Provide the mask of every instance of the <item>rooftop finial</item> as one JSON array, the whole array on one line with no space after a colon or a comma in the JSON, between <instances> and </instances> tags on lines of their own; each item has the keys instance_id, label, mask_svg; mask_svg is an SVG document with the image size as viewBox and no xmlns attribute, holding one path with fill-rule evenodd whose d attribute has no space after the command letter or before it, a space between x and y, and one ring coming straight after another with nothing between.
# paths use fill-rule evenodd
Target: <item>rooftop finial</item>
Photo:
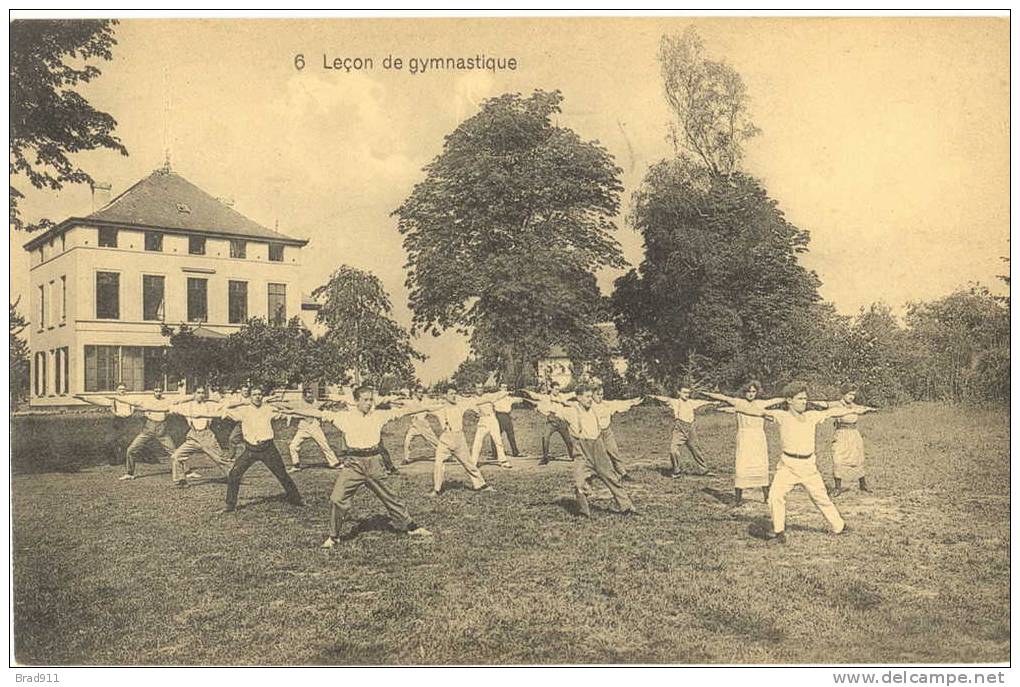
<instances>
[{"instance_id":1,"label":"rooftop finial","mask_svg":"<svg viewBox=\"0 0 1020 687\"><path fill-rule=\"evenodd\" d=\"M162 173L169 173L172 171L171 160L171 153L168 147L165 151L165 157L163 165L161 169Z\"/></svg>"}]
</instances>

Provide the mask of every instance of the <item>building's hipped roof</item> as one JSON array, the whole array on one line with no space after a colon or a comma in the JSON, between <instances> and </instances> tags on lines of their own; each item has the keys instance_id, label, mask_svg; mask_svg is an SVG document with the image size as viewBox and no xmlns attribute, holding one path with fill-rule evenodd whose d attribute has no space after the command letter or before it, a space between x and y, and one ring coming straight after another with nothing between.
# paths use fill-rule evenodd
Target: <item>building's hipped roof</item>
<instances>
[{"instance_id":1,"label":"building's hipped roof","mask_svg":"<svg viewBox=\"0 0 1020 687\"><path fill-rule=\"evenodd\" d=\"M26 250L31 250L54 234L62 231L72 224L83 223L107 224L117 226L163 229L171 231L252 239L304 245L307 241L292 238L254 222L168 168L161 168L139 181L102 208L84 217L72 217L25 245Z\"/></svg>"}]
</instances>

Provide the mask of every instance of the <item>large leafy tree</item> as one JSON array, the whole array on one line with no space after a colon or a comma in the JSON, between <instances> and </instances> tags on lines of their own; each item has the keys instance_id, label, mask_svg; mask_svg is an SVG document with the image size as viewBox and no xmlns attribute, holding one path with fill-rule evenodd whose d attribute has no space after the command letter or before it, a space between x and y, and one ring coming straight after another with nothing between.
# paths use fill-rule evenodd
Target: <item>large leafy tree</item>
<instances>
[{"instance_id":1,"label":"large leafy tree","mask_svg":"<svg viewBox=\"0 0 1020 687\"><path fill-rule=\"evenodd\" d=\"M653 379L670 382L707 376L718 382L732 382L751 373L776 379L796 366L802 347L797 338L784 346L781 333L793 334L806 326L800 320L812 314L811 308L817 301L818 278L800 265L795 257L806 250L808 234L789 223L774 201L754 178L737 172L723 177L677 159L660 162L649 170L640 189L635 193L630 221L644 238L646 256L638 268L618 279L613 297L617 323L627 355L641 363Z\"/></svg>"},{"instance_id":2,"label":"large leafy tree","mask_svg":"<svg viewBox=\"0 0 1020 687\"><path fill-rule=\"evenodd\" d=\"M93 178L70 158L74 153L106 147L127 156L127 150L114 134L116 121L110 114L95 109L76 89L101 75L95 61L112 59L112 46L116 44L113 29L116 21L100 20L17 20L9 25L10 49L10 223L13 228L31 230L51 226L52 222L44 219L34 224L26 223L19 212L18 201L25 196L15 185L15 179L24 178L34 187L58 190L66 183L91 183Z\"/></svg>"},{"instance_id":3,"label":"large leafy tree","mask_svg":"<svg viewBox=\"0 0 1020 687\"><path fill-rule=\"evenodd\" d=\"M344 371L352 370L355 383L369 382L379 385L385 378L394 377L407 385L415 381L413 361L426 359L411 344L408 332L392 319L392 303L380 280L373 274L344 265L335 270L327 283L315 289L312 295L322 303L315 319L326 327L325 341L334 349L337 369Z\"/></svg>"},{"instance_id":4,"label":"large leafy tree","mask_svg":"<svg viewBox=\"0 0 1020 687\"><path fill-rule=\"evenodd\" d=\"M414 331L437 333L448 328L471 334L473 352L515 385L551 345L560 344L579 359L597 356L602 342L591 328L597 318L600 294L593 274L602 267L621 267L626 263L612 234L621 186L613 157L596 141L587 141L555 121L563 96L558 92L536 91L531 95L507 94L485 101L480 111L447 135L442 152L425 168L426 177L394 213L404 239Z\"/></svg>"}]
</instances>

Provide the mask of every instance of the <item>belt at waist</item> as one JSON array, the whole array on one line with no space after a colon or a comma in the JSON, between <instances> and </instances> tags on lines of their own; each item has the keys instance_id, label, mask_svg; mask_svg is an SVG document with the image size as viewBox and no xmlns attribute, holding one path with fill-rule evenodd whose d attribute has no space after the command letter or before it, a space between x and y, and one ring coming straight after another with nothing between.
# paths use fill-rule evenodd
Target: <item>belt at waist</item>
<instances>
[{"instance_id":1,"label":"belt at waist","mask_svg":"<svg viewBox=\"0 0 1020 687\"><path fill-rule=\"evenodd\" d=\"M856 429L858 423L835 422L835 429Z\"/></svg>"},{"instance_id":2,"label":"belt at waist","mask_svg":"<svg viewBox=\"0 0 1020 687\"><path fill-rule=\"evenodd\" d=\"M369 457L382 454L380 448L377 444L376 446L368 448L353 448L349 447L343 454L344 455L354 457Z\"/></svg>"},{"instance_id":3,"label":"belt at waist","mask_svg":"<svg viewBox=\"0 0 1020 687\"><path fill-rule=\"evenodd\" d=\"M783 451L783 456L791 458L801 460L805 460L813 458L815 455L814 453L808 454L795 454L787 451Z\"/></svg>"},{"instance_id":4,"label":"belt at waist","mask_svg":"<svg viewBox=\"0 0 1020 687\"><path fill-rule=\"evenodd\" d=\"M269 446L273 444L273 439L267 439L262 441L254 443L245 440L245 443L250 447L257 450L267 449Z\"/></svg>"}]
</instances>

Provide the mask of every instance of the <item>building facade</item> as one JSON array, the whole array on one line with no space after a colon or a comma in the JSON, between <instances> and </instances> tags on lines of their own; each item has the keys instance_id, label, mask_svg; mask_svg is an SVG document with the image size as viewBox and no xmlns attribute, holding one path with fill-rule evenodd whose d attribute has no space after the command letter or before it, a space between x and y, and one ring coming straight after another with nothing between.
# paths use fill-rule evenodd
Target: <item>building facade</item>
<instances>
[{"instance_id":1,"label":"building facade","mask_svg":"<svg viewBox=\"0 0 1020 687\"><path fill-rule=\"evenodd\" d=\"M71 217L25 244L30 256L30 302L28 340L31 353L31 406L75 405L74 394L107 393L123 382L130 391L145 391L174 381L163 378L159 365L168 339L162 335L163 326L187 324L225 335L238 330L249 317L261 317L278 324L306 313L302 306L300 250L308 243L263 227L235 211L227 201L217 200L165 166L86 217Z\"/></svg>"},{"instance_id":2,"label":"building facade","mask_svg":"<svg viewBox=\"0 0 1020 687\"><path fill-rule=\"evenodd\" d=\"M567 387L574 381L575 377L583 375L587 370L575 370L576 366L562 346L554 346L537 362L537 372L539 380L544 383L555 382L562 387ZM628 361L622 354L620 350L619 335L614 323L610 322L594 324L596 329L605 342L610 354L610 361L617 374L622 375L626 374L628 367Z\"/></svg>"}]
</instances>

